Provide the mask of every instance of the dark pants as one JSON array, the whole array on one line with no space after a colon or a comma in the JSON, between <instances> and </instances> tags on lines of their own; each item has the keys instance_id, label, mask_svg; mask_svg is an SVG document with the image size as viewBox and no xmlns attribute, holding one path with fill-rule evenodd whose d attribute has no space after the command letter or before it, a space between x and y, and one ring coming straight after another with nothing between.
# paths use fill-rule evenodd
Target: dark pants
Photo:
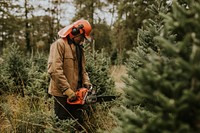
<instances>
[{"instance_id":1,"label":"dark pants","mask_svg":"<svg viewBox=\"0 0 200 133\"><path fill-rule=\"evenodd\" d=\"M79 120L78 121L81 125L83 122L83 109L82 111L83 105L72 105L67 103L67 98L65 97L60 97L54 96L54 109L56 116L58 116L59 119L63 120L71 118L74 119L74 118ZM64 106L59 105L61 104Z\"/></svg>"}]
</instances>

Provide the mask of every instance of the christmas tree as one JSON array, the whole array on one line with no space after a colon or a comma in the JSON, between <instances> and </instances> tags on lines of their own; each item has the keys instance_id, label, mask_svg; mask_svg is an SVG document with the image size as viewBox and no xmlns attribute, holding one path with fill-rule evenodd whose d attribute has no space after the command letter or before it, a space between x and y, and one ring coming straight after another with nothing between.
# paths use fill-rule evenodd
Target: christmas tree
<instances>
[{"instance_id":1,"label":"christmas tree","mask_svg":"<svg viewBox=\"0 0 200 133\"><path fill-rule=\"evenodd\" d=\"M117 129L118 132L145 133L189 133L198 132L200 128L199 124L200 120L199 116L200 112L200 66L200 28L199 24L200 20L200 3L191 0L190 3L174 1L171 9L167 12L159 13L164 19L161 23L157 22L146 31L143 30L138 37L138 42L144 45L137 48L137 49L128 63L129 67L129 78L124 81L127 83L125 90L126 97L125 104L118 112L124 111L119 116L119 120L120 128ZM159 29L159 35L153 34L154 29ZM144 36L149 30L149 36Z\"/></svg>"}]
</instances>

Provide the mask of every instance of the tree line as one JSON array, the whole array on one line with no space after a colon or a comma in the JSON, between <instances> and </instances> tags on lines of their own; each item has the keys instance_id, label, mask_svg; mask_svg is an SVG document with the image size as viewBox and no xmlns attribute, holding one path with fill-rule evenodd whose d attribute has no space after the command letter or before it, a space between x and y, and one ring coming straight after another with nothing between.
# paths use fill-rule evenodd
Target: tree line
<instances>
[{"instance_id":1,"label":"tree line","mask_svg":"<svg viewBox=\"0 0 200 133\"><path fill-rule=\"evenodd\" d=\"M12 43L19 45L22 50L26 53L30 53L37 50L48 52L50 44L57 38L57 32L66 25L61 25L61 19L65 19L71 23L76 20L83 18L89 20L93 28L92 35L95 41L91 47L94 47L95 50L99 50L103 49L111 55L116 56L116 53L122 57L126 55L126 51L137 45L136 41L138 30L142 25L143 21L146 19L153 18L148 9L151 5L155 4L155 0L127 0L123 1L117 0L107 0L103 1L95 0L86 0L82 1L78 0L71 1L57 0L48 0L48 6L42 5L42 0L40 1L41 3L37 6L33 4L34 0L19 0L14 2L11 0L2 0L0 3L0 20L1 24L0 39L0 48L2 53L2 49L6 47ZM71 5L74 6L76 10L72 19L66 18L65 10ZM101 17L103 13L111 14L111 22L109 25L106 21L106 18ZM40 11L43 13L34 13Z\"/></svg>"}]
</instances>

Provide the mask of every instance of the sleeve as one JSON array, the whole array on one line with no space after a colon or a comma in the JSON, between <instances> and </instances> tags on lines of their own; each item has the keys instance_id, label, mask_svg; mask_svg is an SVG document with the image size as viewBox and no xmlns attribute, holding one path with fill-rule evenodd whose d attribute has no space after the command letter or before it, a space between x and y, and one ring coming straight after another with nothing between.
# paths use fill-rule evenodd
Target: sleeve
<instances>
[{"instance_id":1,"label":"sleeve","mask_svg":"<svg viewBox=\"0 0 200 133\"><path fill-rule=\"evenodd\" d=\"M59 89L63 92L64 91L68 88L70 88L70 86L67 79L64 74L63 69L64 52L65 52L64 48L65 48L64 46L65 44L61 42L57 41L51 45L49 57L48 62L48 73L49 73L51 78L55 83L58 89Z\"/></svg>"}]
</instances>

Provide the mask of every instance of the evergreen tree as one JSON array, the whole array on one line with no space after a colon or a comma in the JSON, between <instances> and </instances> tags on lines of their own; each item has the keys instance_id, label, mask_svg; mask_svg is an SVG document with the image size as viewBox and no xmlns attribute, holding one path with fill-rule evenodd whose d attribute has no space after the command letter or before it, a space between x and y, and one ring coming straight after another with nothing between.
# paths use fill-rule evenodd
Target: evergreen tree
<instances>
[{"instance_id":1,"label":"evergreen tree","mask_svg":"<svg viewBox=\"0 0 200 133\"><path fill-rule=\"evenodd\" d=\"M3 56L2 56L4 61L2 65L2 69L3 69L1 72L2 77L1 82L1 91L6 92L17 93L23 96L25 95L24 91L25 91L28 75L26 69L28 62L25 58L22 52L22 51L19 50L19 46L17 46L13 44L14 45L9 46L8 48L4 49Z\"/></svg>"},{"instance_id":2,"label":"evergreen tree","mask_svg":"<svg viewBox=\"0 0 200 133\"><path fill-rule=\"evenodd\" d=\"M114 82L110 76L109 77L110 60L108 60L108 56L103 50L100 52L96 52L96 51L92 53L88 51L86 55L87 63L87 64L86 68L90 78L91 82L94 86L96 90L98 95L102 94L103 93L109 94L114 93L114 89L113 91L114 86Z\"/></svg>"},{"instance_id":3,"label":"evergreen tree","mask_svg":"<svg viewBox=\"0 0 200 133\"><path fill-rule=\"evenodd\" d=\"M144 19L152 18L152 17L148 10L149 6L150 6L156 2L153 0L125 0L123 1L119 1L117 4L118 13L118 17L114 25L113 34L113 41L115 45L114 45L118 50L119 51L119 55L122 56L126 50L129 50L136 46L137 44L136 38L137 38L138 29L141 28ZM117 34L117 38L116 36Z\"/></svg>"},{"instance_id":4,"label":"evergreen tree","mask_svg":"<svg viewBox=\"0 0 200 133\"><path fill-rule=\"evenodd\" d=\"M128 52L128 56L129 56L128 60L126 63L128 71L129 77L130 78L136 79L137 75L137 70L146 66L143 64L146 64L151 63L149 59L149 54L152 52L156 54L160 54L160 49L157 43L159 43L153 38L156 36L158 36L163 28L163 18L159 15L159 11L160 12L166 13L170 11L170 5L165 2L167 1L161 1L151 5L148 9L148 11L155 17L152 19L145 19L142 28L141 28L138 30L137 41L137 46L133 48L134 49L130 52Z\"/></svg>"},{"instance_id":5,"label":"evergreen tree","mask_svg":"<svg viewBox=\"0 0 200 133\"><path fill-rule=\"evenodd\" d=\"M32 54L31 58L29 59L28 59L24 56L23 52L19 50L19 46L13 45L11 45L11 46L5 49L4 50L3 56L2 56L4 61L1 65L0 76L1 74L0 85L0 93L11 93L21 94L22 96L27 95L36 97L40 97L44 96L45 92L45 91L48 87L48 76L46 68L47 57L44 54L40 53Z\"/></svg>"},{"instance_id":6,"label":"evergreen tree","mask_svg":"<svg viewBox=\"0 0 200 133\"><path fill-rule=\"evenodd\" d=\"M200 21L200 3L191 0L186 7L185 4L180 4L174 0L171 13L160 15L164 17L164 24L159 36L153 38L160 50L159 54L151 51L145 56L147 61L143 61L141 68L137 68L137 74L129 73L136 80L130 79L125 80L129 83L126 89L127 100L125 100L127 107L121 109L124 113L119 117L121 128L117 131L121 132L151 133L162 133L164 132L169 133L173 132L180 133L184 132L187 133L195 133L200 130L199 121L200 108L199 104L200 94L199 87L200 89L200 66L199 68L200 60L200 31L199 23Z\"/></svg>"}]
</instances>

